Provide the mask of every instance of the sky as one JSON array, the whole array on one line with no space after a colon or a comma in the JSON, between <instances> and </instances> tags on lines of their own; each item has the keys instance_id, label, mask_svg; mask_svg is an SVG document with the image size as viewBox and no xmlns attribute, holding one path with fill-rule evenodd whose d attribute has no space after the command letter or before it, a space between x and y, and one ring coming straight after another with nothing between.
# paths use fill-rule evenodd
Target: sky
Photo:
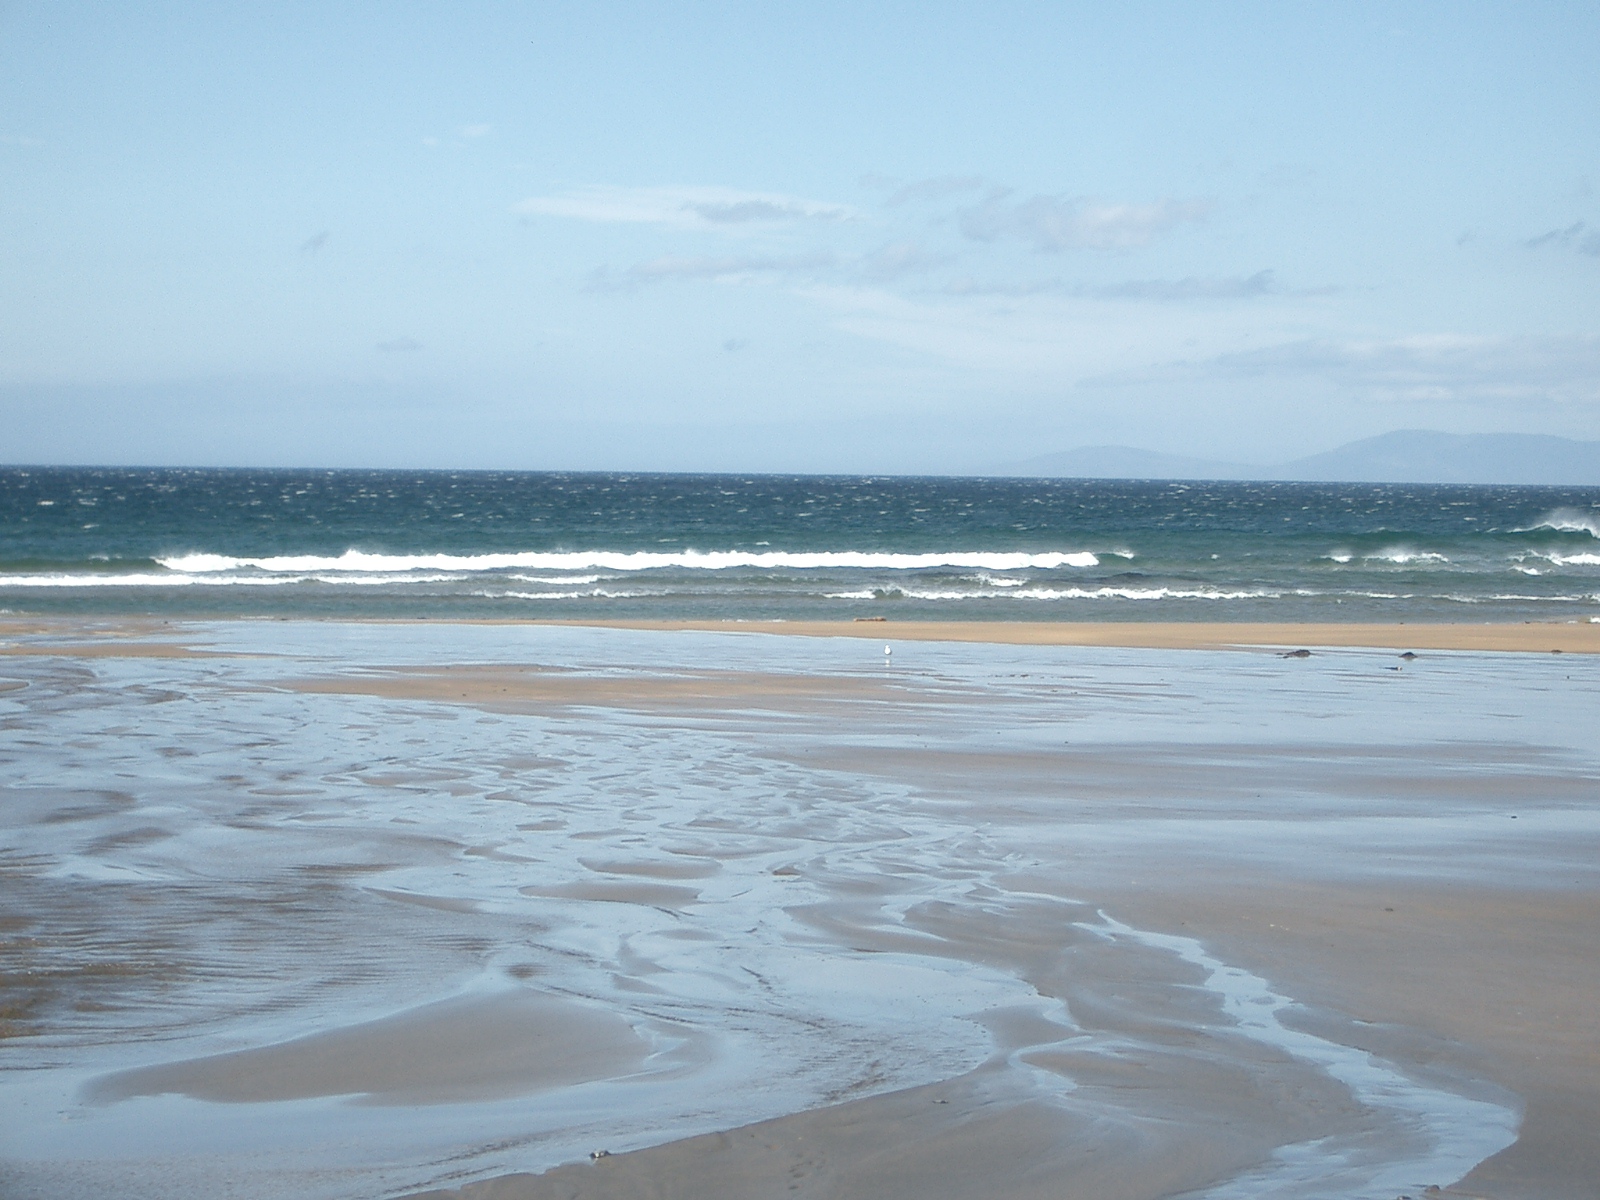
<instances>
[{"instance_id":1,"label":"sky","mask_svg":"<svg viewBox=\"0 0 1600 1200\"><path fill-rule=\"evenodd\" d=\"M1037 455L1104 443L1244 462L1280 462L1393 429L1541 433L1600 440L1600 5L1545 3L794 3L100 4L0 2L0 463L979 473Z\"/></svg>"}]
</instances>

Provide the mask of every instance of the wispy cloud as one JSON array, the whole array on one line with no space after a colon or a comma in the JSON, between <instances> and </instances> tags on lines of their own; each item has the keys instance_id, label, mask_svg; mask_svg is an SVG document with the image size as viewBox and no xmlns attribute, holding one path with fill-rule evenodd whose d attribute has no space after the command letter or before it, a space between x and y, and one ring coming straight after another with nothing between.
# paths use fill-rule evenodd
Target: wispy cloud
<instances>
[{"instance_id":1,"label":"wispy cloud","mask_svg":"<svg viewBox=\"0 0 1600 1200\"><path fill-rule=\"evenodd\" d=\"M838 260L830 253L818 252L808 254L785 256L691 256L669 255L635 264L617 273L605 267L591 275L591 286L600 290L613 290L651 283L679 280L712 280L764 275L808 274L834 266Z\"/></svg>"},{"instance_id":2,"label":"wispy cloud","mask_svg":"<svg viewBox=\"0 0 1600 1200\"><path fill-rule=\"evenodd\" d=\"M686 208L703 220L715 224L743 224L748 222L783 221L809 218L819 214L789 200L782 202L765 199L743 199L731 201L690 203Z\"/></svg>"},{"instance_id":3,"label":"wispy cloud","mask_svg":"<svg viewBox=\"0 0 1600 1200\"><path fill-rule=\"evenodd\" d=\"M1072 283L1059 277L1009 282L982 282L969 275L953 280L943 289L949 295L1016 297L1053 293L1080 298L1181 303L1190 301L1241 300L1271 296L1310 296L1332 294L1335 288L1290 289L1281 285L1271 269L1249 275L1221 277L1186 277L1174 280L1149 279L1097 284Z\"/></svg>"},{"instance_id":4,"label":"wispy cloud","mask_svg":"<svg viewBox=\"0 0 1600 1200\"><path fill-rule=\"evenodd\" d=\"M734 280L750 277L784 278L812 280L824 275L864 279L874 283L886 283L911 275L934 270L948 262L947 256L932 253L913 240L888 244L868 254L843 256L824 250L788 255L667 255L637 263L617 272L605 267L591 275L590 285L601 290L624 289L643 284L682 280Z\"/></svg>"},{"instance_id":5,"label":"wispy cloud","mask_svg":"<svg viewBox=\"0 0 1600 1200\"><path fill-rule=\"evenodd\" d=\"M485 123L463 125L459 131L459 136L465 139L478 139L488 136L492 131L492 125Z\"/></svg>"},{"instance_id":6,"label":"wispy cloud","mask_svg":"<svg viewBox=\"0 0 1600 1200\"><path fill-rule=\"evenodd\" d=\"M981 203L959 212L960 229L967 238L986 243L1010 237L1030 242L1040 251L1053 252L1076 249L1127 250L1145 246L1182 224L1202 221L1209 213L1211 206L1206 201L1167 199L1149 203L1109 203L1085 199L1038 195L1022 201L1012 201L1007 190L995 190Z\"/></svg>"},{"instance_id":7,"label":"wispy cloud","mask_svg":"<svg viewBox=\"0 0 1600 1200\"><path fill-rule=\"evenodd\" d=\"M1099 376L1134 363L1160 361L1191 332L1209 346L1219 343L1218 332L1238 323L1233 315L1176 310L1172 321L1151 321L1123 306L1054 293L985 298L995 302L976 302L972 295L928 294L906 296L881 287L818 285L801 292L826 311L836 329L870 340L887 343L922 357L926 363L995 373L992 378L1025 387L1067 387L1087 375Z\"/></svg>"},{"instance_id":8,"label":"wispy cloud","mask_svg":"<svg viewBox=\"0 0 1600 1200\"><path fill-rule=\"evenodd\" d=\"M941 200L953 195L979 190L985 183L982 177L974 175L946 175L901 185L885 199L886 206L895 207L909 203Z\"/></svg>"},{"instance_id":9,"label":"wispy cloud","mask_svg":"<svg viewBox=\"0 0 1600 1200\"><path fill-rule=\"evenodd\" d=\"M1353 340L1307 339L1190 362L1179 362L1151 370L1104 377L1092 382L1108 385L1184 379L1320 379L1373 400L1550 403L1600 403L1600 336L1491 336L1435 334L1385 339Z\"/></svg>"},{"instance_id":10,"label":"wispy cloud","mask_svg":"<svg viewBox=\"0 0 1600 1200\"><path fill-rule=\"evenodd\" d=\"M24 135L6 135L0 134L0 144L21 147L38 147L44 144L42 140Z\"/></svg>"},{"instance_id":11,"label":"wispy cloud","mask_svg":"<svg viewBox=\"0 0 1600 1200\"><path fill-rule=\"evenodd\" d=\"M1565 228L1551 230L1525 241L1524 246L1529 249L1536 249L1547 246L1570 250L1590 256L1600 257L1600 231L1590 230L1585 222L1581 220Z\"/></svg>"},{"instance_id":12,"label":"wispy cloud","mask_svg":"<svg viewBox=\"0 0 1600 1200\"><path fill-rule=\"evenodd\" d=\"M1242 299L1286 293L1269 268L1247 276L1229 277L1187 277L1176 280L1137 280L1096 286L1085 290L1085 294L1101 298L1182 302L1192 300L1225 299Z\"/></svg>"},{"instance_id":13,"label":"wispy cloud","mask_svg":"<svg viewBox=\"0 0 1600 1200\"><path fill-rule=\"evenodd\" d=\"M883 283L937 269L949 262L949 256L929 251L917 242L908 240L890 243L867 255L860 262L861 274L871 281Z\"/></svg>"},{"instance_id":14,"label":"wispy cloud","mask_svg":"<svg viewBox=\"0 0 1600 1200\"><path fill-rule=\"evenodd\" d=\"M773 193L748 192L718 187L655 187L627 188L596 185L555 195L529 198L512 207L519 214L561 217L595 222L650 224L685 230L727 230L741 227L812 221L834 222L853 219L857 214L849 206Z\"/></svg>"},{"instance_id":15,"label":"wispy cloud","mask_svg":"<svg viewBox=\"0 0 1600 1200\"><path fill-rule=\"evenodd\" d=\"M963 275L949 281L942 290L950 296L1017 298L1052 293L1067 294L1070 290L1069 285L1060 277L1015 281L982 281L970 275Z\"/></svg>"}]
</instances>

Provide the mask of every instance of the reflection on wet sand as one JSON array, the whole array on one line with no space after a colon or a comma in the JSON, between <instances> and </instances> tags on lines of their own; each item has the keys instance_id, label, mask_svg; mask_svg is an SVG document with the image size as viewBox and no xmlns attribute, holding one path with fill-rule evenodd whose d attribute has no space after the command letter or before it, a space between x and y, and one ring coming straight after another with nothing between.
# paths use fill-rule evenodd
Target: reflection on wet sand
<instances>
[{"instance_id":1,"label":"reflection on wet sand","mask_svg":"<svg viewBox=\"0 0 1600 1200\"><path fill-rule=\"evenodd\" d=\"M623 1018L601 1009L586 1008L528 988L426 1004L385 1018L321 1032L269 1046L117 1072L94 1080L83 1093L90 1103L112 1103L138 1096L177 1094L215 1102L256 1103L353 1095L374 1104L443 1104L509 1096L627 1073L644 1059L645 1046Z\"/></svg>"},{"instance_id":2,"label":"reflection on wet sand","mask_svg":"<svg viewBox=\"0 0 1600 1200\"><path fill-rule=\"evenodd\" d=\"M1586 1000L1600 985L1595 752L1585 725L1600 679L1579 660L1465 653L1394 665L1382 651L1327 652L1302 663L1254 653L897 642L892 668L863 641L582 629L313 623L196 625L137 634L196 654L77 655L43 627L6 666L3 806L0 1087L15 1118L0 1135L9 1195L209 1196L223 1180L251 1195L342 1197L463 1188L463 1196L937 1196L1390 1195L1435 1184L1506 1195L1562 1195L1592 1176L1598 1029Z\"/></svg>"}]
</instances>

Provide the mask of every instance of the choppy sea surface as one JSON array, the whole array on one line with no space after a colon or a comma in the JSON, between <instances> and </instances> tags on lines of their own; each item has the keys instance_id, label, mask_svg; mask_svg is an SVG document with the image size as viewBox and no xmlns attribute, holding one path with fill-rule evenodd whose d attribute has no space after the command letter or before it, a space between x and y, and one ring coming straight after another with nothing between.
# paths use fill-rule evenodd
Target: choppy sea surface
<instances>
[{"instance_id":1,"label":"choppy sea surface","mask_svg":"<svg viewBox=\"0 0 1600 1200\"><path fill-rule=\"evenodd\" d=\"M321 470L0 468L0 609L13 613L600 618L848 619L859 616L1023 620L1582 620L1600 616L1600 488L1362 484Z\"/></svg>"}]
</instances>

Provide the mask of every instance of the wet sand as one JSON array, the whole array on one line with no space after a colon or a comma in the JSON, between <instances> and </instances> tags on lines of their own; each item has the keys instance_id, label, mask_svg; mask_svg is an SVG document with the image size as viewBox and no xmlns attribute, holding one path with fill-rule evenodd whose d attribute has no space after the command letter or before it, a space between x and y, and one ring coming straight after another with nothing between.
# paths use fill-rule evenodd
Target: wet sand
<instances>
[{"instance_id":1,"label":"wet sand","mask_svg":"<svg viewBox=\"0 0 1600 1200\"><path fill-rule=\"evenodd\" d=\"M1600 983L1600 895L1529 896L1495 889L1391 887L1376 890L1236 879L1126 891L1113 901L1129 918L1202 938L1228 960L1271 975L1328 1010L1304 1018L1326 1035L1417 1069L1456 1072L1515 1094L1524 1106L1517 1142L1439 1195L1567 1198L1589 1194L1600 1171L1597 1023L1591 1001ZM1084 1095L1071 1107L1004 1091L993 1068L950 1080L535 1175L514 1175L460 1189L424 1193L432 1200L544 1200L548 1197L674 1197L788 1194L827 1196L1165 1196L1188 1190L1199 1176L1247 1167L1283 1137L1282 1115L1244 1072L1234 1075L1197 1055L1177 1066L1132 1053L1122 1062L1060 1051L1032 1053L1028 1061L1073 1077ZM1068 988L1076 1018L1132 1024L1181 1019L1171 1008L1141 1009L1126 993L1150 982L1125 973L1115 989ZM1150 1128L1132 1129L1096 1117L1095 1090L1164 1092L1168 1105L1149 1104ZM1334 1128L1341 1097L1298 1095L1288 1101L1316 1112L1300 1118L1306 1136ZM1044 939L1037 929L1007 931L1007 940ZM994 953L994 948L968 944L966 953Z\"/></svg>"},{"instance_id":2,"label":"wet sand","mask_svg":"<svg viewBox=\"0 0 1600 1200\"><path fill-rule=\"evenodd\" d=\"M620 1074L640 1066L648 1049L623 1019L603 1010L584 1008L529 988L424 1005L399 1014L263 1047L118 1072L95 1080L83 1093L89 1104L109 1104L139 1096L179 1095L222 1103L256 1103L355 1095L371 1104L438 1104L507 1096Z\"/></svg>"},{"instance_id":3,"label":"wet sand","mask_svg":"<svg viewBox=\"0 0 1600 1200\"><path fill-rule=\"evenodd\" d=\"M1365 1024L1355 1031L1375 1050L1392 1053L1393 1040L1415 1030L1437 1040L1440 1050L1419 1043L1421 1055L1458 1055L1482 1076L1516 1093L1524 1106L1518 1142L1478 1167L1455 1189L1467 1195L1533 1197L1581 1196L1596 1191L1600 1173L1600 1022L1591 999L1600 993L1600 896L1590 887L1567 888L1532 879L1519 886L1422 885L1406 881L1361 890L1270 877L1257 880L1212 880L1178 895L1159 889L1119 897L1117 905L1133 922L1182 910L1186 931L1203 939L1223 957L1257 970L1268 969L1295 995L1316 995L1320 1002Z\"/></svg>"},{"instance_id":4,"label":"wet sand","mask_svg":"<svg viewBox=\"0 0 1600 1200\"><path fill-rule=\"evenodd\" d=\"M894 665L853 641L550 627L336 626L216 623L108 634L173 653L82 656L72 630L36 627L1 673L7 706L5 1024L0 1085L19 1120L0 1143L7 1195L212 1195L223 1181L249 1195L532 1197L1394 1196L1440 1185L1448 1194L1535 1198L1594 1195L1600 1122L1600 760L1587 727L1600 695L1592 658L1550 659L1552 625L1517 637L1542 656L1464 651L1399 661L1387 633L1363 633L1384 652L1293 635L1264 645L1319 647L1311 660L1161 647L918 640L878 624L848 632L895 645Z\"/></svg>"}]
</instances>

